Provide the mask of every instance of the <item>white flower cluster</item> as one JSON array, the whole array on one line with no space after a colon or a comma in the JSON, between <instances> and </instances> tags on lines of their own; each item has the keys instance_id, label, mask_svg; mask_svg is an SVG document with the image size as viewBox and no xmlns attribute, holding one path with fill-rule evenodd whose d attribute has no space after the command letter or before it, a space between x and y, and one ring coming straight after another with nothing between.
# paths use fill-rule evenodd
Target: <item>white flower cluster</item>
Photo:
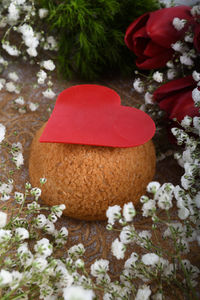
<instances>
[{"instance_id":1,"label":"white flower cluster","mask_svg":"<svg viewBox=\"0 0 200 300\"><path fill-rule=\"evenodd\" d=\"M22 144L19 142L15 143L13 143L12 146L11 150L12 158L12 159L15 164L17 168L19 168L24 164L24 160L22 152Z\"/></svg>"}]
</instances>

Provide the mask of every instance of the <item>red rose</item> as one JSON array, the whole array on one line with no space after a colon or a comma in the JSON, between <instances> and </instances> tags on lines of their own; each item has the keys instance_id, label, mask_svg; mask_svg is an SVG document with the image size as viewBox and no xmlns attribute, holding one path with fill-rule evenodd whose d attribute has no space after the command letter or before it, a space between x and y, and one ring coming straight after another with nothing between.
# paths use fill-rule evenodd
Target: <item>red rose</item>
<instances>
[{"instance_id":1,"label":"red rose","mask_svg":"<svg viewBox=\"0 0 200 300\"><path fill-rule=\"evenodd\" d=\"M180 121L187 115L193 117L199 115L199 109L194 106L194 101L192 98L192 92L196 85L197 84L191 76L188 76L183 78L171 81L163 85L154 92L154 97L155 101L159 102L159 107L163 110L167 112L169 118L171 119L175 118Z\"/></svg>"},{"instance_id":2,"label":"red rose","mask_svg":"<svg viewBox=\"0 0 200 300\"><path fill-rule=\"evenodd\" d=\"M125 42L129 49L135 53L137 57L136 63L137 67L144 69L153 69L157 68L164 67L168 61L172 58L174 51L171 47L171 44L181 39L184 35L188 27L189 22L185 25L183 29L179 31L175 29L172 23L175 17L189 21L194 24L194 19L190 13L191 7L185 6L176 6L178 7L173 7L161 9L153 12L147 13L143 15L133 22L128 28L126 32L125 38ZM197 44L200 44L199 40Z\"/></svg>"}]
</instances>

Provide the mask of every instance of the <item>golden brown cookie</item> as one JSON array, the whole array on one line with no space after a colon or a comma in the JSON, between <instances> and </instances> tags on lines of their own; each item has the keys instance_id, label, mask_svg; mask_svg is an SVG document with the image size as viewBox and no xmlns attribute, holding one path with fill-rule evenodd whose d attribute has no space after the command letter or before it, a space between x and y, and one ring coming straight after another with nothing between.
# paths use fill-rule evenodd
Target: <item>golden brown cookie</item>
<instances>
[{"instance_id":1,"label":"golden brown cookie","mask_svg":"<svg viewBox=\"0 0 200 300\"><path fill-rule=\"evenodd\" d=\"M102 220L106 219L106 211L109 206L116 205L122 205L131 201L135 204L137 204L141 196L145 191L146 186L153 178L155 171L155 150L152 141L149 141L143 145L131 148L118 148L95 146L69 144L51 143L40 143L39 139L45 126L45 123L37 132L33 140L31 147L29 163L29 170L30 180L33 186L38 186L40 178L45 177L47 182L42 189L42 200L49 205L66 204L65 215L78 219L89 220Z\"/></svg>"}]
</instances>

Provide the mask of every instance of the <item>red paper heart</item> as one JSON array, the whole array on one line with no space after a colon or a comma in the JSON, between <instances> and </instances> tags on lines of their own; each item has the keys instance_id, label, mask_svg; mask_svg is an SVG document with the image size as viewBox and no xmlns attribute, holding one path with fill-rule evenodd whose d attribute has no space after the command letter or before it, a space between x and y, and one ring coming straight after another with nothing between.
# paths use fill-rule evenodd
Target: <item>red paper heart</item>
<instances>
[{"instance_id":1,"label":"red paper heart","mask_svg":"<svg viewBox=\"0 0 200 300\"><path fill-rule=\"evenodd\" d=\"M104 86L94 85L77 85L64 90L58 97L54 110L40 138L40 142L48 142L94 145L98 146L121 147L134 147L145 143L152 138L155 132L155 125L152 119L144 112L135 108L121 106L120 96L113 90Z\"/></svg>"}]
</instances>

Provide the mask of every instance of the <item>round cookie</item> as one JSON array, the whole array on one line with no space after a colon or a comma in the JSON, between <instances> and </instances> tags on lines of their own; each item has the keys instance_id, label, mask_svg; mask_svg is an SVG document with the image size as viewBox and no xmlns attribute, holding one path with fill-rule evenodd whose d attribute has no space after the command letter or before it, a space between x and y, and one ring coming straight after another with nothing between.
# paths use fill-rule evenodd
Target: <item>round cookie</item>
<instances>
[{"instance_id":1,"label":"round cookie","mask_svg":"<svg viewBox=\"0 0 200 300\"><path fill-rule=\"evenodd\" d=\"M146 186L153 178L155 171L155 151L154 146L151 140L144 144L136 147L128 148L118 148L72 144L52 143L40 143L39 140L45 126L45 123L37 132L33 140L30 151L29 170L30 180L33 186L38 186L40 178L45 177L47 181L42 190L42 200L50 205L66 204L65 215L78 219L89 220L102 220L106 219L106 211L109 206L118 205L122 206L126 203L131 201L135 204L137 204L141 196L145 191Z\"/></svg>"}]
</instances>

